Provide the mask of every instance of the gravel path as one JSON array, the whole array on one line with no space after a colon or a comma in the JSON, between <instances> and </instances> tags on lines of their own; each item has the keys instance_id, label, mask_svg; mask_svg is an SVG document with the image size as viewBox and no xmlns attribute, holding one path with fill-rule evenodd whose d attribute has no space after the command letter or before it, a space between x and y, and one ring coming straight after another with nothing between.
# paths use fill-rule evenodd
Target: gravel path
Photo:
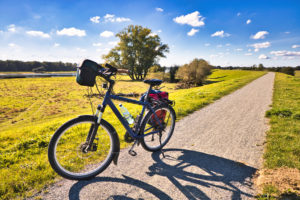
<instances>
[{"instance_id":1,"label":"gravel path","mask_svg":"<svg viewBox=\"0 0 300 200\"><path fill-rule=\"evenodd\" d=\"M174 134L164 150L166 158L162 158L161 153L152 153L144 151L141 147L136 147L137 157L131 157L124 148L120 153L118 166L110 165L102 174L90 181L75 181L63 180L48 189L48 193L42 195L44 199L70 199L74 200L99 199L120 199L124 200L139 199L225 199L252 199L255 194L251 178L257 169L261 167L265 133L268 127L264 114L271 102L274 78L274 72L268 74L252 82L239 90L188 116L177 122Z\"/></svg>"}]
</instances>

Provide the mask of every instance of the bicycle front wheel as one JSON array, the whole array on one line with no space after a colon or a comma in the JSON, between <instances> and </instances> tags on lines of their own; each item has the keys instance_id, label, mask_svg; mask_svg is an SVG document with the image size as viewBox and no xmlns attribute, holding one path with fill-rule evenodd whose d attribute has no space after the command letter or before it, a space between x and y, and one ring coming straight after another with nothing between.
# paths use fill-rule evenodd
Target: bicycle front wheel
<instances>
[{"instance_id":1,"label":"bicycle front wheel","mask_svg":"<svg viewBox=\"0 0 300 200\"><path fill-rule=\"evenodd\" d=\"M170 106L166 104L165 104L154 107L154 112L151 111L148 112L144 118L141 127L140 133L144 134L144 136L141 142L142 145L145 150L154 152L159 150L168 143L172 135L174 130L176 117L174 109ZM159 123L163 126L164 127L159 127ZM157 117L158 118L155 117L154 113L155 112ZM153 133L155 134L150 134Z\"/></svg>"},{"instance_id":2,"label":"bicycle front wheel","mask_svg":"<svg viewBox=\"0 0 300 200\"><path fill-rule=\"evenodd\" d=\"M49 143L48 154L49 161L53 169L60 175L65 178L73 180L80 180L89 179L100 173L107 168L113 159L114 155L114 152L117 152L118 139L115 131L109 123L102 119L97 131L94 141L88 147L86 142L88 136L95 127L96 121L94 116L83 116L76 118L69 121L60 127L54 134Z\"/></svg>"}]
</instances>

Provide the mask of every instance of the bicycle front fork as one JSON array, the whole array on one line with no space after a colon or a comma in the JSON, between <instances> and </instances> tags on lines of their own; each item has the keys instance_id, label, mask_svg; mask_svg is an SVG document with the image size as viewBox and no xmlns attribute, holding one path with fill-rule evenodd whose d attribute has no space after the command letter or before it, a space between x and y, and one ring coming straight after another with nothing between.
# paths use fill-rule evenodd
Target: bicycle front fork
<instances>
[{"instance_id":1,"label":"bicycle front fork","mask_svg":"<svg viewBox=\"0 0 300 200\"><path fill-rule=\"evenodd\" d=\"M95 137L97 133L102 117L103 112L102 111L102 106L100 105L98 105L97 110L95 114L96 119L97 119L95 124L91 125L89 132L87 136L86 141L82 150L85 153L89 152L88 151L93 149L96 148L94 144Z\"/></svg>"}]
</instances>

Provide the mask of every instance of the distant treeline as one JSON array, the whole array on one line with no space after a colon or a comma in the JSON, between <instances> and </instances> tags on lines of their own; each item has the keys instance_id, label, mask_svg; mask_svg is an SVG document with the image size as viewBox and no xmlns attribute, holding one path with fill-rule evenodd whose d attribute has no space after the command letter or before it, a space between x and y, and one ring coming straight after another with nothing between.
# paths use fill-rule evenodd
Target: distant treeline
<instances>
[{"instance_id":1,"label":"distant treeline","mask_svg":"<svg viewBox=\"0 0 300 200\"><path fill-rule=\"evenodd\" d=\"M279 67L265 67L261 64L257 65L259 66L254 65L250 67L229 66L225 67L217 66L213 68L220 69L224 69L233 70L237 69L244 70L263 71L267 71L280 72L291 75L294 75L296 70L300 70L300 66L294 67L289 67L285 66Z\"/></svg>"},{"instance_id":2,"label":"distant treeline","mask_svg":"<svg viewBox=\"0 0 300 200\"><path fill-rule=\"evenodd\" d=\"M63 71L75 71L77 65L73 63L53 62L46 62L30 61L26 62L22 61L9 60L3 61L0 60L0 72L44 72Z\"/></svg>"}]
</instances>

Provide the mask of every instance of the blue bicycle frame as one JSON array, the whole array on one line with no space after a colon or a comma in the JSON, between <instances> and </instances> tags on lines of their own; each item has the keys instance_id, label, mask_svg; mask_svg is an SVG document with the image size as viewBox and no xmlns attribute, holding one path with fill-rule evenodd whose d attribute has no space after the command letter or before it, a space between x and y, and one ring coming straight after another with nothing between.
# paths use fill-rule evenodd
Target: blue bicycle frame
<instances>
[{"instance_id":1,"label":"blue bicycle frame","mask_svg":"<svg viewBox=\"0 0 300 200\"><path fill-rule=\"evenodd\" d=\"M150 86L146 96L145 101L139 101L109 94L111 93L111 89L114 83L112 81L110 87L106 93L103 101L101 106L99 105L97 109L97 111L95 115L98 117L97 122L99 125L102 118L102 114L103 114L107 105L109 105L109 106L117 117L124 127L128 132L132 138L141 138L146 136L152 134L158 133L160 131L153 131L149 133L138 135L140 134L134 132L130 127L128 122L124 119L119 111L116 107L111 99L122 101L134 104L142 105L143 107L140 116L143 116L146 109L146 108L150 110L154 115L155 119L158 123L158 124L161 128L163 127L158 117L148 101L148 95L152 87ZM138 126L139 128L142 121L141 117L138 122Z\"/></svg>"}]
</instances>

